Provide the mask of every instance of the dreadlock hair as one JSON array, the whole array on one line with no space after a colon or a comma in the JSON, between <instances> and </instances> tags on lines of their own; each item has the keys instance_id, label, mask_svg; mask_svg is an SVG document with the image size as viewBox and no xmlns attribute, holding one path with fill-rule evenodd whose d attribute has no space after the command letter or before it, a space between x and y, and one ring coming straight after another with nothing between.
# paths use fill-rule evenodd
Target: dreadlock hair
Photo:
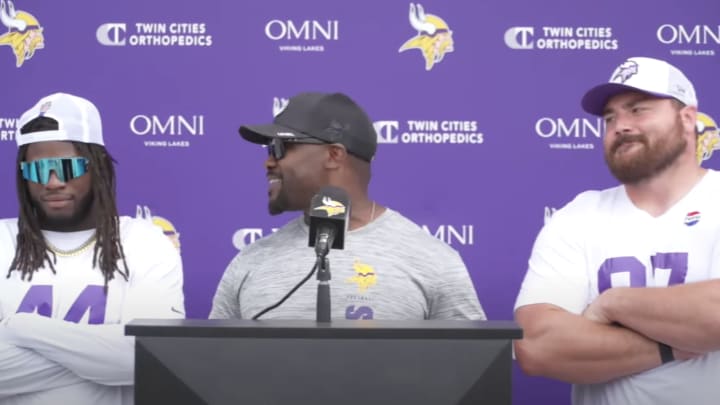
<instances>
[{"instance_id":1,"label":"dreadlock hair","mask_svg":"<svg viewBox=\"0 0 720 405\"><path fill-rule=\"evenodd\" d=\"M115 161L102 145L77 142L71 142L80 156L88 158L88 171L91 177L91 190L93 198L96 232L96 241L93 257L93 267L99 267L105 279L104 291L107 295L108 282L113 279L116 271L128 281L129 273L119 233L119 221L116 203L116 186L114 166ZM46 261L54 274L57 255L49 249L41 231L36 209L31 199L27 184L19 168L26 155L28 144L19 147L16 168L16 183L19 208L17 243L15 256L8 270L7 279L11 276L12 270L21 271L21 280L32 280L33 273L40 269ZM20 134L59 129L57 121L47 117L38 117L20 128ZM120 259L123 263L123 271L118 266Z\"/></svg>"}]
</instances>

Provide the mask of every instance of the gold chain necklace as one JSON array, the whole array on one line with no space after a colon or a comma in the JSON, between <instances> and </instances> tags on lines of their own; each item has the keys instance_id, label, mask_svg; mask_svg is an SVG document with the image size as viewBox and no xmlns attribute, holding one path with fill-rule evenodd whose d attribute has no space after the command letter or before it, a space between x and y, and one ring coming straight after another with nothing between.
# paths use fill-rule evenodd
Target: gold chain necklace
<instances>
[{"instance_id":1,"label":"gold chain necklace","mask_svg":"<svg viewBox=\"0 0 720 405\"><path fill-rule=\"evenodd\" d=\"M70 257L77 256L83 253L91 247L95 243L96 239L96 235L94 232L87 241L83 242L79 247L73 249L67 250L63 250L58 248L51 243L46 239L46 244L49 249L58 256L65 257Z\"/></svg>"}]
</instances>

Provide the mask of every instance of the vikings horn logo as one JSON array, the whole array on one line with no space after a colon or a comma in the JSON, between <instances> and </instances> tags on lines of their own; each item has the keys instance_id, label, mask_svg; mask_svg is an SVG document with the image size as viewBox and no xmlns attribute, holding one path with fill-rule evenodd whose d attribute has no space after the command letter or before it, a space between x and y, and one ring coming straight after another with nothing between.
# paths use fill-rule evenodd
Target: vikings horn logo
<instances>
[{"instance_id":1,"label":"vikings horn logo","mask_svg":"<svg viewBox=\"0 0 720 405\"><path fill-rule=\"evenodd\" d=\"M181 253L180 234L169 220L159 216L154 215L153 216L149 208L150 207L137 205L136 208L136 218L145 220L161 228L164 234L178 251Z\"/></svg>"},{"instance_id":2,"label":"vikings horn logo","mask_svg":"<svg viewBox=\"0 0 720 405\"><path fill-rule=\"evenodd\" d=\"M636 62L632 61L626 61L616 69L610 81L615 82L619 81L620 83L624 83L634 75L638 73L638 66Z\"/></svg>"},{"instance_id":3,"label":"vikings horn logo","mask_svg":"<svg viewBox=\"0 0 720 405\"><path fill-rule=\"evenodd\" d=\"M452 36L452 32L446 22L439 17L431 14L425 14L423 7L419 4L410 3L409 19L411 26L418 31L417 35L407 41L400 47L399 53L409 49L419 49L423 54L425 61L425 69L429 71L435 64L441 62L446 53L454 51L454 42Z\"/></svg>"},{"instance_id":4,"label":"vikings horn logo","mask_svg":"<svg viewBox=\"0 0 720 405\"><path fill-rule=\"evenodd\" d=\"M25 61L31 59L37 49L44 49L44 37L42 33L43 29L36 18L27 12L15 9L13 2L9 0L0 0L0 22L9 29L7 33L0 35L0 45L8 45L12 48L16 58L16 67L21 67Z\"/></svg>"},{"instance_id":5,"label":"vikings horn logo","mask_svg":"<svg viewBox=\"0 0 720 405\"><path fill-rule=\"evenodd\" d=\"M287 106L289 102L290 101L286 98L282 98L274 97L273 100L273 117L275 117L281 113Z\"/></svg>"},{"instance_id":6,"label":"vikings horn logo","mask_svg":"<svg viewBox=\"0 0 720 405\"><path fill-rule=\"evenodd\" d=\"M720 132L716 123L711 117L701 112L698 112L696 120L697 140L697 148L696 155L698 164L702 163L704 160L708 160L712 155L714 151L720 149Z\"/></svg>"},{"instance_id":7,"label":"vikings horn logo","mask_svg":"<svg viewBox=\"0 0 720 405\"><path fill-rule=\"evenodd\" d=\"M328 217L337 216L335 215L345 214L346 208L342 203L335 201L328 197L323 197L322 201L323 205L318 207L315 207L314 210L325 210Z\"/></svg>"}]
</instances>

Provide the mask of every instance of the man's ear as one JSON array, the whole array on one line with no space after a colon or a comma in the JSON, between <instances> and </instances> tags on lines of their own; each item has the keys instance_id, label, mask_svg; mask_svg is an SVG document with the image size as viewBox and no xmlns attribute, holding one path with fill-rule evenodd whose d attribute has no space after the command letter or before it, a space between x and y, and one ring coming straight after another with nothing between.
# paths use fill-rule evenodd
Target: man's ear
<instances>
[{"instance_id":1,"label":"man's ear","mask_svg":"<svg viewBox=\"0 0 720 405\"><path fill-rule=\"evenodd\" d=\"M680 110L680 116L685 132L689 132L696 136L697 132L697 107L687 106Z\"/></svg>"},{"instance_id":2,"label":"man's ear","mask_svg":"<svg viewBox=\"0 0 720 405\"><path fill-rule=\"evenodd\" d=\"M331 144L328 149L327 168L337 168L343 165L348 158L348 154L346 149L344 145L340 144Z\"/></svg>"}]
</instances>

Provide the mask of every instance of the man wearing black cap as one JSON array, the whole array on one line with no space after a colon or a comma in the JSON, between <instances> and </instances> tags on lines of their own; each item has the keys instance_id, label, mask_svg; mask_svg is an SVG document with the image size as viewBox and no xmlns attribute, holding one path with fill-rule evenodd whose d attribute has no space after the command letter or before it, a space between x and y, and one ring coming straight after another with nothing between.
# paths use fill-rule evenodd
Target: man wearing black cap
<instances>
[{"instance_id":1,"label":"man wearing black cap","mask_svg":"<svg viewBox=\"0 0 720 405\"><path fill-rule=\"evenodd\" d=\"M269 125L243 126L239 130L243 138L253 143L267 145L268 157L265 163L269 188L269 213L274 215L287 211L308 211L312 197L324 186L335 186L346 190L351 200L349 231L345 238L345 249L332 252L332 319L486 319L465 266L458 253L394 210L381 206L368 196L371 162L376 154L377 139L372 123L364 111L345 94L302 93L290 99L287 107ZM210 318L251 318L280 300L303 278L315 261L315 250L308 248L308 224L300 217L246 248L234 258L223 275L214 299ZM307 282L280 306L265 314L261 318L315 319L316 284Z\"/></svg>"},{"instance_id":2,"label":"man wearing black cap","mask_svg":"<svg viewBox=\"0 0 720 405\"><path fill-rule=\"evenodd\" d=\"M529 262L529 267L517 299L515 317L524 330L524 338L516 342L515 352L520 365L529 374L546 376L573 383L573 403L577 405L636 405L717 404L720 397L720 279L720 210L720 173L699 167L696 157L696 127L697 100L693 84L681 71L663 60L635 56L618 65L607 82L588 90L581 103L586 112L605 118L604 154L609 170L623 185L600 191L583 192L555 214L537 237Z\"/></svg>"}]
</instances>

